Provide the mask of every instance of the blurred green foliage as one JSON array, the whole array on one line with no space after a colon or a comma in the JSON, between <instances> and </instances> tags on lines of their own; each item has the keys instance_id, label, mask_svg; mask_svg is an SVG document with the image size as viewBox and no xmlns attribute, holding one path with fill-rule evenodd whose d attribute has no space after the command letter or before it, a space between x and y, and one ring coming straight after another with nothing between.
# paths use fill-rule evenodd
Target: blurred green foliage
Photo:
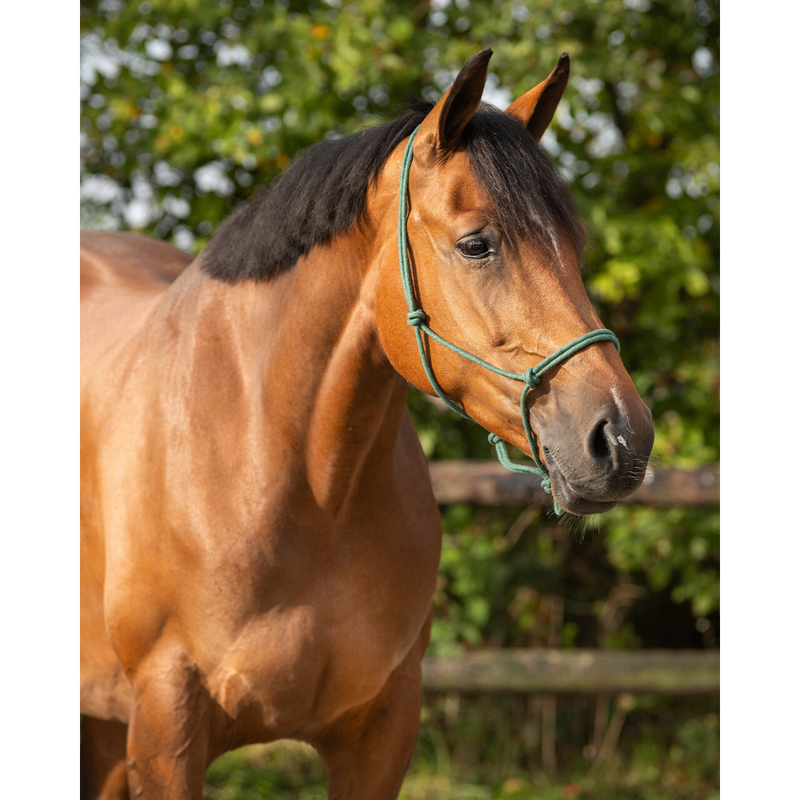
<instances>
[{"instance_id":1,"label":"blurred green foliage","mask_svg":"<svg viewBox=\"0 0 800 800\"><path fill-rule=\"evenodd\" d=\"M330 134L345 134L392 116L408 94L437 99L467 58L486 45L494 50L485 98L502 106L543 79L564 50L573 60L570 86L543 143L570 182L590 232L584 260L586 287L604 323L620 337L624 362L655 418L657 466L691 466L719 460L719 0L438 0L338 2L151 0L81 0L81 106L82 226L140 230L198 253L231 210L278 174L298 151ZM717 646L719 594L719 514L710 510L621 508L600 519L559 524L517 509L484 509L456 506L443 509L445 535L431 651L440 655L479 646ZM485 433L414 390L409 403L427 456L434 458L491 458Z\"/></svg>"}]
</instances>

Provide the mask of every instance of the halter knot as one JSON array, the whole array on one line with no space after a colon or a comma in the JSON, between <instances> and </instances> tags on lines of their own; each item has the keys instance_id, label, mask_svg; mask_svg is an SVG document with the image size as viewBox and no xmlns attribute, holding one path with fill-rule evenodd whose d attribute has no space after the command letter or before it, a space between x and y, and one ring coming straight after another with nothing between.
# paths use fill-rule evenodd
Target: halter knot
<instances>
[{"instance_id":1,"label":"halter knot","mask_svg":"<svg viewBox=\"0 0 800 800\"><path fill-rule=\"evenodd\" d=\"M541 488L548 494L552 494L552 490L551 479L548 474L544 474L541 478Z\"/></svg>"},{"instance_id":2,"label":"halter knot","mask_svg":"<svg viewBox=\"0 0 800 800\"><path fill-rule=\"evenodd\" d=\"M541 383L541 378L534 372L534 368L528 368L523 372L522 376L524 381L528 387L533 388L537 386Z\"/></svg>"},{"instance_id":3,"label":"halter knot","mask_svg":"<svg viewBox=\"0 0 800 800\"><path fill-rule=\"evenodd\" d=\"M427 314L421 309L416 309L407 313L407 321L409 325L419 328L419 327L427 322Z\"/></svg>"},{"instance_id":4,"label":"halter knot","mask_svg":"<svg viewBox=\"0 0 800 800\"><path fill-rule=\"evenodd\" d=\"M488 436L488 440L490 444L495 445L495 446L502 441L501 437L491 432Z\"/></svg>"}]
</instances>

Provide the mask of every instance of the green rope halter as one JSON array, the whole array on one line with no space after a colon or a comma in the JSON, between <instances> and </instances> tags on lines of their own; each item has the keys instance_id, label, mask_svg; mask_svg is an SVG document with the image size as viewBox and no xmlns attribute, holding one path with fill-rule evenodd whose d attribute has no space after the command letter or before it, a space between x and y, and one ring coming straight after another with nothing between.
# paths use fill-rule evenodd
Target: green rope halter
<instances>
[{"instance_id":1,"label":"green rope halter","mask_svg":"<svg viewBox=\"0 0 800 800\"><path fill-rule=\"evenodd\" d=\"M407 217L409 173L413 159L413 142L419 130L419 125L412 133L406 146L402 163L398 219L399 261L404 292L408 307L407 321L414 329L421 361L427 377L436 394L454 411L467 419L472 419L463 409L447 397L436 379L426 354L422 333L465 358L497 374L525 384L521 392L520 405L523 426L535 466L515 463L510 460L505 442L497 434L490 433L488 439L495 447L498 459L503 467L512 472L537 474L541 479L543 489L552 495L551 481L548 471L539 457L527 412L526 399L529 391L541 382L541 377L545 372L563 362L587 346L602 341L612 341L619 352L619 341L610 330L604 329L590 331L557 350L535 366L519 374L503 370L471 354L442 338L427 325L427 316L421 308L417 308L415 302L408 251ZM554 509L557 516L565 513L554 500Z\"/></svg>"}]
</instances>

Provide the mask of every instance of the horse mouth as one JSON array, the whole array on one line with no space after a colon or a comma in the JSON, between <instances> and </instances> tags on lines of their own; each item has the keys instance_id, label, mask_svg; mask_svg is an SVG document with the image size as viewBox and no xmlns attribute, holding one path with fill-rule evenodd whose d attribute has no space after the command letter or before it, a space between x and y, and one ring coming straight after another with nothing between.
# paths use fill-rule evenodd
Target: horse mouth
<instances>
[{"instance_id":1,"label":"horse mouth","mask_svg":"<svg viewBox=\"0 0 800 800\"><path fill-rule=\"evenodd\" d=\"M590 499L584 496L570 484L555 461L551 458L548 465L551 481L551 485L554 498L564 511L575 516L585 516L604 513L612 509L618 504L617 500L606 501Z\"/></svg>"}]
</instances>

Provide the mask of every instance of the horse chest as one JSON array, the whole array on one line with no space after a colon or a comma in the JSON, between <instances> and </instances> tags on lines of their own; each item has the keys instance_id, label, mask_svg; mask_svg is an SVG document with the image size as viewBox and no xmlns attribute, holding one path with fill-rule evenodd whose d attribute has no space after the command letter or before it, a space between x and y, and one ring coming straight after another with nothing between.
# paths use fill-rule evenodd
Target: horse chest
<instances>
[{"instance_id":1,"label":"horse chest","mask_svg":"<svg viewBox=\"0 0 800 800\"><path fill-rule=\"evenodd\" d=\"M372 699L413 647L430 612L438 565L439 533L436 522L427 530L409 530L397 524L384 526L383 532L354 530L317 547L316 556L308 558L304 576L298 581L298 571L285 568L307 550L307 545L279 548L261 577L241 592L240 602L266 609L258 613L245 612L246 620L207 679L211 693L227 714L234 718L253 708L262 722L264 737L287 736L328 723L346 710Z\"/></svg>"}]
</instances>

